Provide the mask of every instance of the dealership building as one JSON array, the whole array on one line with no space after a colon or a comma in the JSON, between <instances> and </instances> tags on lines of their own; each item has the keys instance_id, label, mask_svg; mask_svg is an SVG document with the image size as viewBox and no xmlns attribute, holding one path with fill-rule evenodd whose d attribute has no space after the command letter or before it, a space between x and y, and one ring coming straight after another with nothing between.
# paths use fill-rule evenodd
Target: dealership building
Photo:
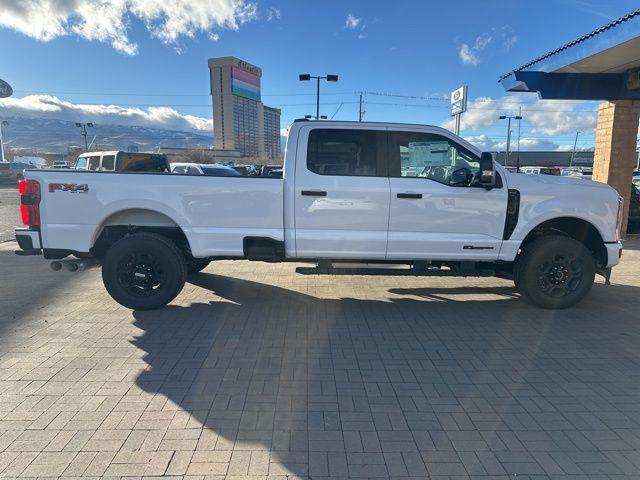
<instances>
[{"instance_id":1,"label":"dealership building","mask_svg":"<svg viewBox=\"0 0 640 480\"><path fill-rule=\"evenodd\" d=\"M215 150L236 150L245 158L253 158L276 159L280 157L280 110L264 105L261 100L261 89L260 85L262 70L258 67L235 57L229 56L208 59L213 110L214 144Z\"/></svg>"}]
</instances>

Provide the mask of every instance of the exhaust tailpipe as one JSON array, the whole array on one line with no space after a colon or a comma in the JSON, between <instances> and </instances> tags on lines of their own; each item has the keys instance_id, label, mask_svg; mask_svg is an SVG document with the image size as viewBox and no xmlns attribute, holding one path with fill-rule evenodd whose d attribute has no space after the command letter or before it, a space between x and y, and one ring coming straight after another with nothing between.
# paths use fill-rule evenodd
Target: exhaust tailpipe
<instances>
[{"instance_id":1,"label":"exhaust tailpipe","mask_svg":"<svg viewBox=\"0 0 640 480\"><path fill-rule=\"evenodd\" d=\"M101 265L97 259L90 258L92 259L67 259L59 261L52 261L50 265L51 269L55 271L60 271L63 267L69 272L73 272L84 271L89 269Z\"/></svg>"}]
</instances>

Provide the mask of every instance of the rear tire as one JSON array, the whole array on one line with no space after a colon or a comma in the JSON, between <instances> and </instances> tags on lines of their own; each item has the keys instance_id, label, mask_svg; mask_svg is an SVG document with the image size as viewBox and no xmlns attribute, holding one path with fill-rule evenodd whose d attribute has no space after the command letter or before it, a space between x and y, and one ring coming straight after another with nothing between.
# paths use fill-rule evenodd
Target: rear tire
<instances>
[{"instance_id":1,"label":"rear tire","mask_svg":"<svg viewBox=\"0 0 640 480\"><path fill-rule=\"evenodd\" d=\"M585 297L593 285L595 277L595 263L590 251L581 243L571 238L557 235L539 237L524 248L514 267L514 279L524 298L536 306L548 309L561 309L571 307Z\"/></svg>"},{"instance_id":2,"label":"rear tire","mask_svg":"<svg viewBox=\"0 0 640 480\"><path fill-rule=\"evenodd\" d=\"M211 262L209 259L203 259L194 258L187 260L187 272L189 275L197 273L201 271L207 267Z\"/></svg>"},{"instance_id":3,"label":"rear tire","mask_svg":"<svg viewBox=\"0 0 640 480\"><path fill-rule=\"evenodd\" d=\"M125 237L119 240L110 247L103 260L102 276L105 287L114 300L125 307L136 310L151 310L163 307L173 300L181 291L186 280L187 268L183 254L173 242L165 237L154 233L137 233Z\"/></svg>"}]
</instances>

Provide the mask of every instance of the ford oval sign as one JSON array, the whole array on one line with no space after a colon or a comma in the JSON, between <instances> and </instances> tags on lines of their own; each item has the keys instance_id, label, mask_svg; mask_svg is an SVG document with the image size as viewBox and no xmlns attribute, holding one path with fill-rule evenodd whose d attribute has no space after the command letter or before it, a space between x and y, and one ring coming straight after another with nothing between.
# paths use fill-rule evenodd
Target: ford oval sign
<instances>
[{"instance_id":1,"label":"ford oval sign","mask_svg":"<svg viewBox=\"0 0 640 480\"><path fill-rule=\"evenodd\" d=\"M10 97L13 93L12 87L6 82L4 80L0 79L0 98L5 98Z\"/></svg>"}]
</instances>

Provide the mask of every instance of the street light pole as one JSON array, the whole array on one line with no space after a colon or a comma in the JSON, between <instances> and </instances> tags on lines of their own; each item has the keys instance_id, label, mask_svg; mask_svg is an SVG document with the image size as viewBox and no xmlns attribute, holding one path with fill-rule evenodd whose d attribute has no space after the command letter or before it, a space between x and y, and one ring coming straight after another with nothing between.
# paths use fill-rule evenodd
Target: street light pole
<instances>
[{"instance_id":1,"label":"street light pole","mask_svg":"<svg viewBox=\"0 0 640 480\"><path fill-rule=\"evenodd\" d=\"M569 167L572 167L576 151L577 142L580 131L577 131L576 133L574 142L572 152L570 159L570 163Z\"/></svg>"},{"instance_id":2,"label":"street light pole","mask_svg":"<svg viewBox=\"0 0 640 480\"><path fill-rule=\"evenodd\" d=\"M9 122L2 120L4 121L0 121L0 162L5 162L4 147L4 143L2 127L5 126L9 124Z\"/></svg>"},{"instance_id":3,"label":"street light pole","mask_svg":"<svg viewBox=\"0 0 640 480\"><path fill-rule=\"evenodd\" d=\"M317 86L316 105L316 120L318 120L320 115L319 104L320 106L320 78L318 75L317 80Z\"/></svg>"},{"instance_id":4,"label":"street light pole","mask_svg":"<svg viewBox=\"0 0 640 480\"><path fill-rule=\"evenodd\" d=\"M328 74L325 76L313 76L309 74L299 74L299 81L308 81L312 78L317 79L316 104L316 120L320 120L320 80L324 79L330 82L338 82L338 75L332 75Z\"/></svg>"},{"instance_id":5,"label":"street light pole","mask_svg":"<svg viewBox=\"0 0 640 480\"><path fill-rule=\"evenodd\" d=\"M523 116L519 115L511 116L506 115L502 115L498 117L500 118L498 119L507 119L508 121L508 126L507 131L508 129L506 152L505 167L508 166L509 162L510 149L511 127L511 120L513 119L517 120L521 120ZM518 167L519 169L519 164Z\"/></svg>"},{"instance_id":6,"label":"street light pole","mask_svg":"<svg viewBox=\"0 0 640 480\"><path fill-rule=\"evenodd\" d=\"M87 137L88 133L86 127L90 127L91 128L94 126L92 122L82 123L76 122L76 127L81 128L82 128L81 134L84 138L85 146L85 152L89 151L88 150L88 142Z\"/></svg>"}]
</instances>

